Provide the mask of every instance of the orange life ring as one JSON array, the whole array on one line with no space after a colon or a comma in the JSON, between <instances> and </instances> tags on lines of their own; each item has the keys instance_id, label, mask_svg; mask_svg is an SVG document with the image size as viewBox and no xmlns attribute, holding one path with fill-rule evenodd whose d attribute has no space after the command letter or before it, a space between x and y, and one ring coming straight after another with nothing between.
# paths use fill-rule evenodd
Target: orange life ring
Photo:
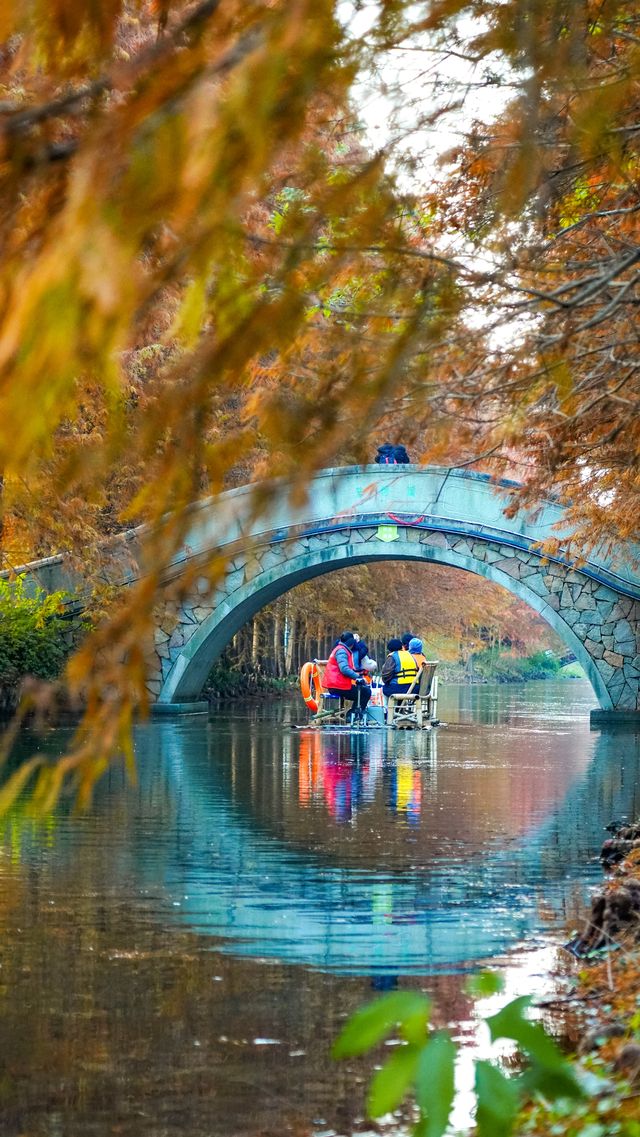
<instances>
[{"instance_id":1,"label":"orange life ring","mask_svg":"<svg viewBox=\"0 0 640 1137\"><path fill-rule=\"evenodd\" d=\"M316 664L312 662L307 662L303 664L300 674L300 686L302 695L307 707L315 713L318 711L318 696L320 688L319 674Z\"/></svg>"}]
</instances>

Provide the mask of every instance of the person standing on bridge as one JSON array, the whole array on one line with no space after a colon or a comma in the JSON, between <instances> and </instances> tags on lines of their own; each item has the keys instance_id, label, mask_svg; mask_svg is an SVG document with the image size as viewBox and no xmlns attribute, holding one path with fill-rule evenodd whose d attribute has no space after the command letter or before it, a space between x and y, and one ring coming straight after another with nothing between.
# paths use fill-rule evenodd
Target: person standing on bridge
<instances>
[{"instance_id":1,"label":"person standing on bridge","mask_svg":"<svg viewBox=\"0 0 640 1137\"><path fill-rule=\"evenodd\" d=\"M351 721L363 720L365 710L371 696L371 689L358 668L353 655L356 640L354 634L348 630L342 634L338 643L331 652L324 672L323 683L330 694L339 696L352 702Z\"/></svg>"},{"instance_id":2,"label":"person standing on bridge","mask_svg":"<svg viewBox=\"0 0 640 1137\"><path fill-rule=\"evenodd\" d=\"M410 459L405 448L402 444L395 445L387 441L378 448L375 463L383 465L410 464Z\"/></svg>"}]
</instances>

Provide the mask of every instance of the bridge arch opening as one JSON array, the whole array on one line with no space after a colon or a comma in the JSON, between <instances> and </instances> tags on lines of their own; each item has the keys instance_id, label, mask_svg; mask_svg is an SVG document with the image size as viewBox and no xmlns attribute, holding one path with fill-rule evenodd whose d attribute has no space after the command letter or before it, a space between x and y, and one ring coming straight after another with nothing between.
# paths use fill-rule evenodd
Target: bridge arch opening
<instances>
[{"instance_id":1,"label":"bridge arch opening","mask_svg":"<svg viewBox=\"0 0 640 1137\"><path fill-rule=\"evenodd\" d=\"M560 609L549 603L549 594L540 590L539 575L515 555L510 559L503 546L483 541L484 557L480 557L471 545L455 548L445 539L432 538L430 542L420 541L420 530L398 527L389 535L377 527L355 544L349 531L336 535L332 541L318 542L314 548L302 551L288 550L285 541L280 546L280 555L274 551L263 569L216 598L211 612L199 623L166 672L158 700L160 704L189 703L199 698L212 666L242 627L268 605L301 584L348 567L394 561L425 565L436 564L470 573L501 586L537 613L574 655L586 673L601 707L613 706L610 694L595 661ZM429 628L423 628L427 642Z\"/></svg>"}]
</instances>

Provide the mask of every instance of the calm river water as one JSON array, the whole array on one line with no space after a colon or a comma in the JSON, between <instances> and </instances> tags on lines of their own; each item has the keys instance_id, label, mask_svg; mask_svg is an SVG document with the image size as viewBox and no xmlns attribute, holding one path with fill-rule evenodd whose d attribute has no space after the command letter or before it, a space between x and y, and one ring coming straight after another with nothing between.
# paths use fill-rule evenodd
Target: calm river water
<instances>
[{"instance_id":1,"label":"calm river water","mask_svg":"<svg viewBox=\"0 0 640 1137\"><path fill-rule=\"evenodd\" d=\"M568 682L444 689L438 711L451 725L430 734L371 732L365 737L292 731L289 724L305 720L298 699L142 726L137 730L138 784L131 788L115 769L100 786L91 814L73 819L64 811L39 826L17 810L4 828L0 866L0 1127L3 1134L56 1137L97 1134L205 1137L264 1134L349 1132L360 1126L367 1063L333 1064L327 1049L347 1014L379 990L413 985L433 993L437 1020L472 1045L474 1008L464 989L465 974L489 963L505 971L509 993L540 992L553 948L601 875L597 859L605 823L640 814L640 740L637 735L590 732L588 714L595 701L587 684ZM52 751L62 751L66 737L60 732L46 741Z\"/></svg>"}]
</instances>

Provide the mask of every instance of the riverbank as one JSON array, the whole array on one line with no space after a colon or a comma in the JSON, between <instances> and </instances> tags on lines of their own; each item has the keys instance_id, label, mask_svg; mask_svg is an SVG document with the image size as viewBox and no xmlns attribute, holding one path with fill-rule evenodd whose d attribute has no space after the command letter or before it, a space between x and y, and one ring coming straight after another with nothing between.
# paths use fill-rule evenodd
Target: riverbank
<instances>
[{"instance_id":1,"label":"riverbank","mask_svg":"<svg viewBox=\"0 0 640 1137\"><path fill-rule=\"evenodd\" d=\"M518 683L548 679L585 679L584 672L578 663L563 664L554 656L541 651L527 657L516 656L509 653L487 653L478 654L465 664L444 660L439 661L438 675L441 682L456 684ZM272 676L260 670L247 667L237 669L217 662L211 670L202 696L210 700L281 697L300 688L297 673L281 678Z\"/></svg>"},{"instance_id":2,"label":"riverbank","mask_svg":"<svg viewBox=\"0 0 640 1137\"><path fill-rule=\"evenodd\" d=\"M577 955L571 993L549 1001L545 1015L556 1032L565 1036L578 1064L590 1082L584 1100L554 1105L541 1100L529 1106L521 1118L515 1133L535 1137L640 1137L640 821L619 831L603 847L603 864L617 860L600 889L596 891L580 932L570 942L570 950Z\"/></svg>"}]
</instances>

